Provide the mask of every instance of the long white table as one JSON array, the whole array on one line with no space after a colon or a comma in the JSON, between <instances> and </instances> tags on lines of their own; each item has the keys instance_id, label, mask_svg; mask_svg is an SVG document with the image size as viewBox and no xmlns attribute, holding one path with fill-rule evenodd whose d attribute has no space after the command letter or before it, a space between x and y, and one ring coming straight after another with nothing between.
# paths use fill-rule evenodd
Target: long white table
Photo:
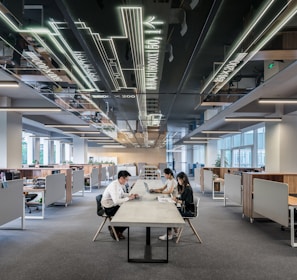
<instances>
[{"instance_id":1,"label":"long white table","mask_svg":"<svg viewBox=\"0 0 297 280\"><path fill-rule=\"evenodd\" d=\"M110 223L114 226L123 226L128 228L128 262L168 262L168 240L167 238L166 253L166 259L153 259L151 254L150 227L159 227L163 228L178 227L183 227L185 223L177 208L174 203L168 202L158 202L157 197L162 194L149 193L145 190L144 182L148 182L149 188L154 188L161 187L163 184L161 180L137 180L137 181L130 193L137 193L141 196L140 199L136 199L125 203L121 206ZM133 226L146 227L146 240L144 258L137 259L133 258L130 258L130 227Z\"/></svg>"}]
</instances>

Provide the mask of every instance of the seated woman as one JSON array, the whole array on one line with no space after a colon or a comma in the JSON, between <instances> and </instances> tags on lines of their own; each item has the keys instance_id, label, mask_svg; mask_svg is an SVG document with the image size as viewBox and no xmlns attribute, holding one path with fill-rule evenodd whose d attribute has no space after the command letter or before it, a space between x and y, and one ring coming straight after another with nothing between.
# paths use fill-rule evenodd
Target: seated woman
<instances>
[{"instance_id":1,"label":"seated woman","mask_svg":"<svg viewBox=\"0 0 297 280\"><path fill-rule=\"evenodd\" d=\"M190 217L194 216L194 211L195 207L193 203L193 191L188 179L187 175L183 172L181 172L177 174L178 186L178 191L179 195L178 197L174 197L172 198L176 203L180 212L183 217ZM174 234L172 234L172 230L170 228L168 231L168 240L170 240L174 237L178 237L178 229L174 227ZM162 235L158 238L161 240L166 240L167 238L167 234Z\"/></svg>"},{"instance_id":2,"label":"seated woman","mask_svg":"<svg viewBox=\"0 0 297 280\"><path fill-rule=\"evenodd\" d=\"M188 179L187 175L183 172L181 172L177 175L178 185L178 189L179 197L174 197L173 200L178 204L176 205L180 205L179 210L180 211L182 216L185 217L193 217L194 215L195 210L195 206L193 202L193 191Z\"/></svg>"},{"instance_id":3,"label":"seated woman","mask_svg":"<svg viewBox=\"0 0 297 280\"><path fill-rule=\"evenodd\" d=\"M174 177L173 172L170 168L165 168L164 171L164 175L166 179L165 185L160 188L154 189L150 189L150 192L156 193L169 194L175 195L177 186L177 182Z\"/></svg>"}]
</instances>

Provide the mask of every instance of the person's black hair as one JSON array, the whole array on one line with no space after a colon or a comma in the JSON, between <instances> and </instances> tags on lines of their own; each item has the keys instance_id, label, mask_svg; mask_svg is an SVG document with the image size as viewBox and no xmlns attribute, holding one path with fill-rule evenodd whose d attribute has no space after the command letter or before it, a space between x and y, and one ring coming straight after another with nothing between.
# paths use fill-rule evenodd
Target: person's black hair
<instances>
[{"instance_id":1,"label":"person's black hair","mask_svg":"<svg viewBox=\"0 0 297 280\"><path fill-rule=\"evenodd\" d=\"M168 175L172 175L174 177L173 171L169 168L165 168L163 172Z\"/></svg>"},{"instance_id":2,"label":"person's black hair","mask_svg":"<svg viewBox=\"0 0 297 280\"><path fill-rule=\"evenodd\" d=\"M183 180L183 185L179 185L178 183L178 192L181 193L184 191L185 187L190 186L189 180L187 175L183 172L181 172L177 174L176 178L179 178Z\"/></svg>"},{"instance_id":3,"label":"person's black hair","mask_svg":"<svg viewBox=\"0 0 297 280\"><path fill-rule=\"evenodd\" d=\"M121 177L126 178L132 175L127 171L125 170L122 170L118 172L118 179Z\"/></svg>"}]
</instances>

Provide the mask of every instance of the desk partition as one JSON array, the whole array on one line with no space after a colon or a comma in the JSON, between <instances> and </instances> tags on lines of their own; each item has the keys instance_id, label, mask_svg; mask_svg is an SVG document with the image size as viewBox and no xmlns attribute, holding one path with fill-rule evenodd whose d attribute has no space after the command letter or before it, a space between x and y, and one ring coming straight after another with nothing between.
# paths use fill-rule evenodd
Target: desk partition
<instances>
[{"instance_id":1,"label":"desk partition","mask_svg":"<svg viewBox=\"0 0 297 280\"><path fill-rule=\"evenodd\" d=\"M21 218L21 229L25 228L24 227L24 205L23 184L23 180L10 180L12 181L7 181L4 186L1 182L0 185L0 225L3 225L18 218Z\"/></svg>"},{"instance_id":2,"label":"desk partition","mask_svg":"<svg viewBox=\"0 0 297 280\"><path fill-rule=\"evenodd\" d=\"M65 182L66 184L65 178L65 174L52 174L54 175L50 175L46 176L45 181L45 206L61 201L61 200L65 200L65 206L67 206L66 197Z\"/></svg>"},{"instance_id":3,"label":"desk partition","mask_svg":"<svg viewBox=\"0 0 297 280\"><path fill-rule=\"evenodd\" d=\"M82 170L74 170L72 174L72 195L80 191L82 192L82 197L84 194L84 171Z\"/></svg>"},{"instance_id":4,"label":"desk partition","mask_svg":"<svg viewBox=\"0 0 297 280\"><path fill-rule=\"evenodd\" d=\"M226 173L224 177L224 204L226 207L226 202L227 200L237 204L242 205L242 185L241 180L242 182L242 177L239 175L235 175Z\"/></svg>"},{"instance_id":5,"label":"desk partition","mask_svg":"<svg viewBox=\"0 0 297 280\"><path fill-rule=\"evenodd\" d=\"M203 170L203 192L207 191L211 191L212 193L213 189L213 172L210 170Z\"/></svg>"},{"instance_id":6,"label":"desk partition","mask_svg":"<svg viewBox=\"0 0 297 280\"><path fill-rule=\"evenodd\" d=\"M254 193L253 197L254 203L254 211L261 215L286 227L288 227L289 220L288 219L288 184L284 183L267 180L262 179L258 179L254 178Z\"/></svg>"}]
</instances>

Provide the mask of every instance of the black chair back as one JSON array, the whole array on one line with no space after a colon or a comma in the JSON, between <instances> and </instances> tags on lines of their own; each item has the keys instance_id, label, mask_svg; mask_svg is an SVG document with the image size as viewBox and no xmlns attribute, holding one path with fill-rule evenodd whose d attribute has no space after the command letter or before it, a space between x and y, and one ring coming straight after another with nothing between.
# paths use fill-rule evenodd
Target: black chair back
<instances>
[{"instance_id":1,"label":"black chair back","mask_svg":"<svg viewBox=\"0 0 297 280\"><path fill-rule=\"evenodd\" d=\"M97 208L97 215L99 216L103 216L103 215L105 212L103 207L102 206L101 202L102 198L102 194L100 194L96 196Z\"/></svg>"}]
</instances>

